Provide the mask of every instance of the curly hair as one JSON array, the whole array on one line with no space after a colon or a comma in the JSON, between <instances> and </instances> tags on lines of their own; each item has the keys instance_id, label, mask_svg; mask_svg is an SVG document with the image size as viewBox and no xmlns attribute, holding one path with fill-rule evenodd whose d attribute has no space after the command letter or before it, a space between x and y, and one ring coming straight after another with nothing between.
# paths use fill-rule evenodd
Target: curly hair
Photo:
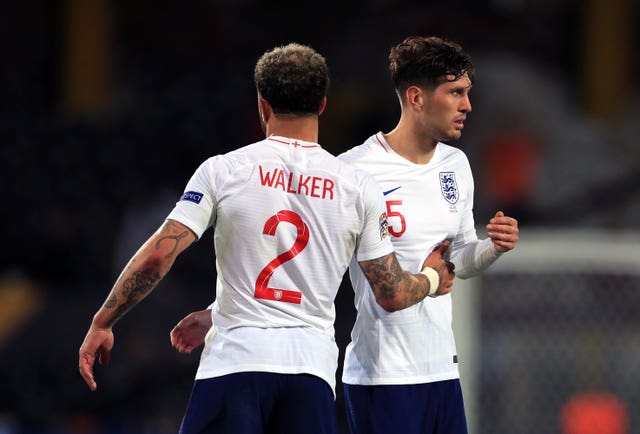
<instances>
[{"instance_id":1,"label":"curly hair","mask_svg":"<svg viewBox=\"0 0 640 434\"><path fill-rule=\"evenodd\" d=\"M254 81L258 92L262 98L269 102L275 114L288 114L301 115L318 114L323 100L327 93L329 85L329 77L328 68L325 58L310 47L295 43L291 43L284 46L277 47L263 54L255 66Z\"/></svg>"},{"instance_id":2,"label":"curly hair","mask_svg":"<svg viewBox=\"0 0 640 434\"><path fill-rule=\"evenodd\" d=\"M389 56L389 66L393 82L398 92L403 92L410 86L415 85L427 88L434 88L445 81L454 81L466 74L473 83L475 72L470 56L456 43L437 37L426 37L412 36L406 38L403 42L391 48Z\"/></svg>"}]
</instances>

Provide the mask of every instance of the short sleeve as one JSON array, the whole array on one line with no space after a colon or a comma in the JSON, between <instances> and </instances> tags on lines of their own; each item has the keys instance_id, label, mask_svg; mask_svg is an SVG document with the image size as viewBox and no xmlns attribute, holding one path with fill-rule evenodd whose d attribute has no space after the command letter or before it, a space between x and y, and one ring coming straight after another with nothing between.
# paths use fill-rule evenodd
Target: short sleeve
<instances>
[{"instance_id":1,"label":"short sleeve","mask_svg":"<svg viewBox=\"0 0 640 434\"><path fill-rule=\"evenodd\" d=\"M363 176L362 180L363 192L364 217L363 228L356 249L356 258L358 262L379 258L394 251L389 234L386 209L382 192L379 186L372 177L362 172Z\"/></svg>"},{"instance_id":2,"label":"short sleeve","mask_svg":"<svg viewBox=\"0 0 640 434\"><path fill-rule=\"evenodd\" d=\"M217 186L215 181L218 167L221 163L219 157L212 157L200 165L188 182L180 199L167 217L167 219L175 220L183 224L193 231L199 239L206 230L215 224L216 199Z\"/></svg>"}]
</instances>

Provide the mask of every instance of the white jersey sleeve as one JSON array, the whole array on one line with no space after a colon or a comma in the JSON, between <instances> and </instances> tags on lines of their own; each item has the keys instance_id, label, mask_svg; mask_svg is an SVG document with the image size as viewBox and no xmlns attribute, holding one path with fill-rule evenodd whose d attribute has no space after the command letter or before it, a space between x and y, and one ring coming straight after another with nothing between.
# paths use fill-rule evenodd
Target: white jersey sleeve
<instances>
[{"instance_id":1,"label":"white jersey sleeve","mask_svg":"<svg viewBox=\"0 0 640 434\"><path fill-rule=\"evenodd\" d=\"M199 166L187 184L183 194L173 210L167 218L178 221L186 226L194 232L199 239L208 228L215 225L217 200L216 195L218 188L218 178L223 178L228 175L228 169L221 161L220 155L208 159Z\"/></svg>"},{"instance_id":2,"label":"white jersey sleeve","mask_svg":"<svg viewBox=\"0 0 640 434\"><path fill-rule=\"evenodd\" d=\"M379 186L371 176L362 171L363 189L364 225L362 229L362 235L358 241L356 249L356 260L359 262L380 258L382 252L386 251L385 255L391 253L392 249L388 232L388 224L383 195Z\"/></svg>"}]
</instances>

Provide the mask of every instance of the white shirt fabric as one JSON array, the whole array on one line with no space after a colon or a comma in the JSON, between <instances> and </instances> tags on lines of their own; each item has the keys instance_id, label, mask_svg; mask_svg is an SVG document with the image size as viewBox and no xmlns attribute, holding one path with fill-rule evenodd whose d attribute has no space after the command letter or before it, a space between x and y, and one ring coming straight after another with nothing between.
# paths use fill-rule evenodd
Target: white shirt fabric
<instances>
[{"instance_id":1,"label":"white shirt fabric","mask_svg":"<svg viewBox=\"0 0 640 434\"><path fill-rule=\"evenodd\" d=\"M379 132L362 144L342 154L338 158L371 174L382 188L386 200L389 229L397 257L404 270L415 273L420 272L424 258L444 239L452 239L452 256L466 245L478 243L472 214L474 185L468 160L463 151L439 142L429 164L414 164L396 153ZM357 317L351 333L351 341L347 348L342 379L344 383L357 385L416 384L459 378L454 337L452 327L452 303L450 294L433 298L428 297L418 304L402 310L390 313L382 309L376 302L371 288L357 263L351 262L349 272L355 295Z\"/></svg>"},{"instance_id":2,"label":"white shirt fabric","mask_svg":"<svg viewBox=\"0 0 640 434\"><path fill-rule=\"evenodd\" d=\"M316 144L273 135L264 140L207 160L198 168L186 186L185 193L168 217L184 224L200 237L208 227L213 226L217 274L216 299L212 308L213 327L207 336L196 379L210 378L237 372L257 371L280 373L308 373L323 378L334 390L338 351L334 337L335 297L345 271L355 252L357 260L371 260L393 252L387 232L384 200L379 187L369 175L340 161Z\"/></svg>"}]
</instances>

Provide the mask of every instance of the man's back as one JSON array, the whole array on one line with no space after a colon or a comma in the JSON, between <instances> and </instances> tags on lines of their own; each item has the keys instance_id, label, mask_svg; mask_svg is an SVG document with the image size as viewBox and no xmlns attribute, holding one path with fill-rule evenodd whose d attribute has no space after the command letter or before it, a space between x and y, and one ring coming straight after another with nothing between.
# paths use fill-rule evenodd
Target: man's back
<instances>
[{"instance_id":1,"label":"man's back","mask_svg":"<svg viewBox=\"0 0 640 434\"><path fill-rule=\"evenodd\" d=\"M392 249L380 222L384 221L382 197L376 183L367 175L348 166L325 151L317 144L272 135L265 140L207 160L197 171L185 189L192 194L179 202L169 218L179 220L200 236L209 225L214 224L218 276L217 295L213 310L215 332L207 342L197 378L248 370L290 372L319 372L333 387L337 356L333 326L335 315L334 300L344 273L355 251L359 261L387 255ZM235 349L233 359L229 358L229 345ZM193 195L203 198L197 203L189 198Z\"/></svg>"}]
</instances>

